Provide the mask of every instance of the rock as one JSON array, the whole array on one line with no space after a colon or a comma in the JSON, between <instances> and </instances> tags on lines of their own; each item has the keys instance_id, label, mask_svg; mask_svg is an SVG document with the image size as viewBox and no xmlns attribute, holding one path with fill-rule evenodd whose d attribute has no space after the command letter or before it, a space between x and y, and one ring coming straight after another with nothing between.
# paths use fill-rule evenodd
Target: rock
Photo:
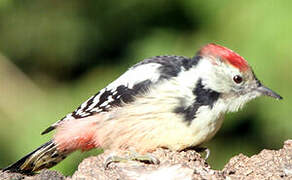
<instances>
[{"instance_id":1,"label":"rock","mask_svg":"<svg viewBox=\"0 0 292 180\"><path fill-rule=\"evenodd\" d=\"M139 179L147 180L148 179L167 179L171 180L184 179L235 179L292 179L292 140L289 140L284 143L284 147L279 150L263 150L257 155L250 157L240 154L230 159L230 160L221 171L217 170L212 170L205 160L201 158L199 154L192 150L179 152L175 152L165 149L158 149L151 154L160 160L160 165L147 164L135 161L131 161L116 163L112 163L106 168L104 167L104 163L107 157L111 155L125 156L124 152L120 151L120 152L107 151L99 156L86 158L79 166L77 171L71 177L65 177L55 171L47 170L42 170L39 174L32 176L25 176L20 174L14 173L0 172L0 179L23 179L27 180L56 179L62 180L97 179L101 180L116 179L130 180Z\"/></svg>"},{"instance_id":2,"label":"rock","mask_svg":"<svg viewBox=\"0 0 292 180\"><path fill-rule=\"evenodd\" d=\"M210 166L201 158L199 154L194 151L190 150L186 152L175 152L165 149L158 149L151 154L159 159L160 163L159 165L147 164L139 162L134 161L130 161L125 163L111 163L107 169L104 168L104 162L106 158L110 156L112 152L106 152L103 154L96 157L92 157L88 158L82 162L79 166L77 170L72 177L73 180L78 180L83 178L88 179L93 179L95 178L104 180L109 179L127 179L131 180L140 178L141 179L191 179L194 177L208 179L211 177L217 177L216 171L210 169ZM121 156L125 155L121 152L115 152L115 155Z\"/></svg>"},{"instance_id":3,"label":"rock","mask_svg":"<svg viewBox=\"0 0 292 180\"><path fill-rule=\"evenodd\" d=\"M9 173L0 171L0 179L3 180L63 180L66 178L58 172L57 171L49 170L46 169L39 172L39 173L33 176L21 175L23 174L15 173Z\"/></svg>"},{"instance_id":4,"label":"rock","mask_svg":"<svg viewBox=\"0 0 292 180\"><path fill-rule=\"evenodd\" d=\"M274 150L263 150L257 155L255 155L249 158L241 154L232 158L225 166L222 172L225 176L234 179L288 179L292 179L292 140L289 140L284 143L284 147L278 151Z\"/></svg>"}]
</instances>

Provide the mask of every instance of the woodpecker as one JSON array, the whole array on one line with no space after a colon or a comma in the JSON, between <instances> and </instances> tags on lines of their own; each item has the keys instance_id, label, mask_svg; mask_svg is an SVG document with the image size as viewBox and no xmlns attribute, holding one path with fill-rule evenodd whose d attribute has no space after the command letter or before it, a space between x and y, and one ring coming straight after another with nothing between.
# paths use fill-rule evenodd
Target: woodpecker
<instances>
[{"instance_id":1,"label":"woodpecker","mask_svg":"<svg viewBox=\"0 0 292 180\"><path fill-rule=\"evenodd\" d=\"M146 59L134 65L118 78L82 104L74 111L55 123L45 130L42 135L56 129L56 132L52 139L10 166L3 170L7 171L25 173L32 173L39 170L52 167L61 161L72 152L78 150L85 151L95 148L127 150L132 149L141 154L153 151L160 146L175 151L179 151L191 147L199 146L213 137L222 125L225 113L237 111L249 101L257 97L264 95L278 99L282 99L282 97L263 85L256 77L252 69L244 58L226 47L212 43L203 46L193 58L181 56L158 56Z\"/></svg>"}]
</instances>

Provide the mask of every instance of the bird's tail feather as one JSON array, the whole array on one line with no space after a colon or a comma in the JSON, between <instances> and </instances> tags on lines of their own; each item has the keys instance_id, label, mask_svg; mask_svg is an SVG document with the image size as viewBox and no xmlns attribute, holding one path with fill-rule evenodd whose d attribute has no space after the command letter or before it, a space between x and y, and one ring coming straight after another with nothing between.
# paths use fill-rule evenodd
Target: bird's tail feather
<instances>
[{"instance_id":1,"label":"bird's tail feather","mask_svg":"<svg viewBox=\"0 0 292 180\"><path fill-rule=\"evenodd\" d=\"M66 156L70 153L66 152L58 152L56 144L51 140L41 146L32 152L28 154L13 164L3 169L3 171L16 172L26 174L30 174L35 172L44 168L49 168L53 166L54 166L61 161L66 158Z\"/></svg>"}]
</instances>

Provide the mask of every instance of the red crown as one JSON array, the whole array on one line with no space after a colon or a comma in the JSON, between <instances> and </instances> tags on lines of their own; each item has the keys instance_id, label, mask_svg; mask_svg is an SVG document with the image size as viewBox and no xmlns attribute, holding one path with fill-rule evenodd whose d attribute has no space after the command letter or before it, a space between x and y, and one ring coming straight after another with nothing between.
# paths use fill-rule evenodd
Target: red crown
<instances>
[{"instance_id":1,"label":"red crown","mask_svg":"<svg viewBox=\"0 0 292 180\"><path fill-rule=\"evenodd\" d=\"M246 60L238 54L231 50L225 47L212 43L210 43L201 48L201 49L198 54L202 56L208 56L219 57L223 60L228 62L230 64L237 68L241 71L244 71L250 68Z\"/></svg>"}]
</instances>

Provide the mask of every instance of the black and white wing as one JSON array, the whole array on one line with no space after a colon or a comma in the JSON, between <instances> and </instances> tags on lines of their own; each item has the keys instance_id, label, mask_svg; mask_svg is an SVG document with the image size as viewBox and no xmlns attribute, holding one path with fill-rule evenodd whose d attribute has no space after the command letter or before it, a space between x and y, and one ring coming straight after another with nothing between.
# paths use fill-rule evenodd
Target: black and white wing
<instances>
[{"instance_id":1,"label":"black and white wing","mask_svg":"<svg viewBox=\"0 0 292 180\"><path fill-rule=\"evenodd\" d=\"M137 64L133 66L118 78L96 94L80 105L76 110L69 114L59 121L55 123L45 130L42 134L47 133L56 128L60 122L67 120L74 119L78 119L90 116L97 113L110 111L112 108L120 106L125 103L130 103L135 100L135 96L140 95L146 94L149 89L151 89L151 86L159 84L162 81L169 78L176 77L180 71L187 69L196 64L198 60L194 58L190 59L186 57L180 56L157 56L152 58L146 59Z\"/></svg>"}]
</instances>

